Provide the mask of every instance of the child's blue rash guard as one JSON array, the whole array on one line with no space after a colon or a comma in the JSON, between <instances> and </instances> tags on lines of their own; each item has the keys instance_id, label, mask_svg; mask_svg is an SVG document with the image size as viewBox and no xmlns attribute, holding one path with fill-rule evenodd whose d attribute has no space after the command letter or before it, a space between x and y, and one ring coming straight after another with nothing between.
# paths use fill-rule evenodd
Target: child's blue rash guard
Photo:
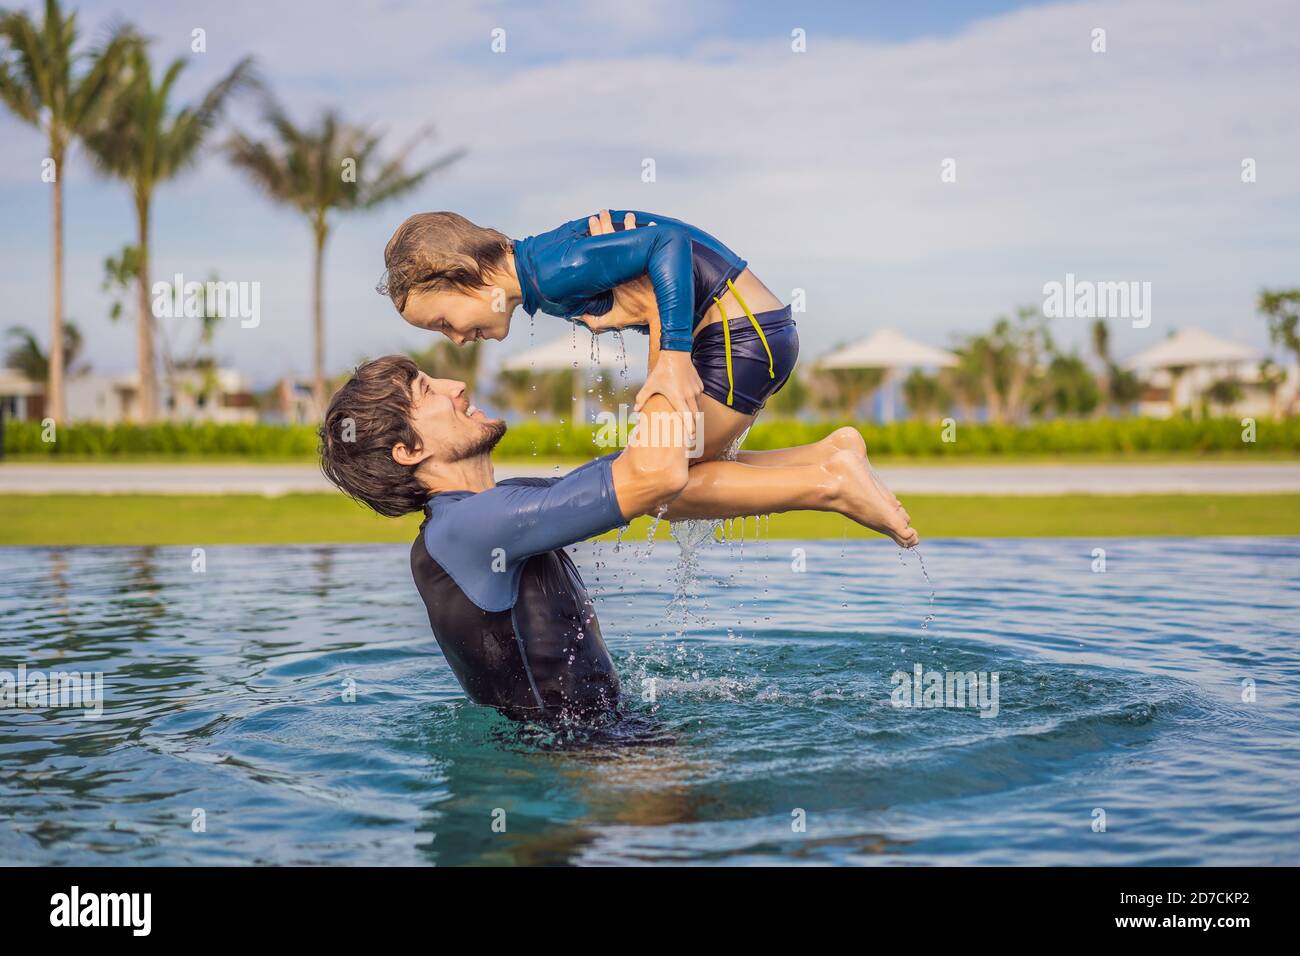
<instances>
[{"instance_id":1,"label":"child's blue rash guard","mask_svg":"<svg viewBox=\"0 0 1300 956\"><path fill-rule=\"evenodd\" d=\"M613 453L588 463L561 478L513 478L482 492L452 491L430 496L426 518L411 551L412 574L425 605L433 633L453 672L471 700L496 708L513 719L549 719L565 716L584 717L607 713L617 705L619 677L603 641L591 598L564 547L625 524L614 490L611 472Z\"/></svg>"},{"instance_id":2,"label":"child's blue rash guard","mask_svg":"<svg viewBox=\"0 0 1300 956\"><path fill-rule=\"evenodd\" d=\"M613 287L647 274L654 288L661 321L661 348L689 352L692 347L692 329L727 285L745 270L747 263L710 234L684 222L656 214L634 211L636 229L624 230L625 210L610 210L616 233L591 237L586 218L575 220L549 232L514 241L515 266L523 295L523 309L531 316L538 310L574 321L579 315L605 315L613 307Z\"/></svg>"}]
</instances>

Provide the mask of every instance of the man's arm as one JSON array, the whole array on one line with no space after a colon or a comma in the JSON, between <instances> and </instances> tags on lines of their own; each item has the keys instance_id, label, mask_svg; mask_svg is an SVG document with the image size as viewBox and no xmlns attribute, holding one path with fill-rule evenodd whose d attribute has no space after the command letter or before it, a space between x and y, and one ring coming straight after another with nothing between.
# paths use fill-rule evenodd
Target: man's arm
<instances>
[{"instance_id":1,"label":"man's arm","mask_svg":"<svg viewBox=\"0 0 1300 956\"><path fill-rule=\"evenodd\" d=\"M663 395L656 393L646 401L628 445L610 467L620 510L629 520L638 515L655 512L669 504L687 484L689 468L687 453L689 431L681 415L673 411L668 401Z\"/></svg>"},{"instance_id":2,"label":"man's arm","mask_svg":"<svg viewBox=\"0 0 1300 956\"><path fill-rule=\"evenodd\" d=\"M686 486L688 464L680 428L661 395L651 399L659 418L643 414L625 451L594 460L558 480L531 482L507 482L436 509L424 531L430 554L446 566L486 567L495 562L501 570L536 554L567 546L620 526L634 518L665 506Z\"/></svg>"}]
</instances>

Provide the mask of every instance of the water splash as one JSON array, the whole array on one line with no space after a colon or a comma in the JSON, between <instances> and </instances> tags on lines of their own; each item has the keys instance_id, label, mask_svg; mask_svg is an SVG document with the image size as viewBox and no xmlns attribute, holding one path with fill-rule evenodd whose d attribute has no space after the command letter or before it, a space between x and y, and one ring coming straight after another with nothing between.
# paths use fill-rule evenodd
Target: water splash
<instances>
[{"instance_id":1,"label":"water splash","mask_svg":"<svg viewBox=\"0 0 1300 956\"><path fill-rule=\"evenodd\" d=\"M658 527L667 509L667 505L661 505L652 518L647 535L647 549L643 552L638 550L633 554L637 559L644 560L650 558L653 553Z\"/></svg>"},{"instance_id":2,"label":"water splash","mask_svg":"<svg viewBox=\"0 0 1300 956\"><path fill-rule=\"evenodd\" d=\"M673 588L673 595L666 609L666 619L676 625L676 637L681 640L690 622L706 626L710 623L704 614L692 614L691 605L700 597L701 561L702 548L715 542L716 531L722 522L715 519L690 519L670 522L670 534L678 543L680 550L679 559L669 573Z\"/></svg>"},{"instance_id":3,"label":"water splash","mask_svg":"<svg viewBox=\"0 0 1300 956\"><path fill-rule=\"evenodd\" d=\"M680 551L678 562L670 572L674 587L674 594L668 605L669 619L678 622L678 637L683 636L686 626L692 619L691 604L700 594L700 555L703 547L717 543L719 536L730 546L732 539L730 528L733 522L720 519L682 519L670 522L670 536L678 543ZM747 428L731 442L717 458L723 461L735 461L747 432ZM706 627L711 623L705 614L694 614L694 621ZM736 573L734 567L728 577L729 583L734 583ZM740 555L743 561L743 539Z\"/></svg>"},{"instance_id":4,"label":"water splash","mask_svg":"<svg viewBox=\"0 0 1300 956\"><path fill-rule=\"evenodd\" d=\"M621 328L613 331L618 345L618 360L620 367L620 378L626 381L629 373L626 345Z\"/></svg>"},{"instance_id":5,"label":"water splash","mask_svg":"<svg viewBox=\"0 0 1300 956\"><path fill-rule=\"evenodd\" d=\"M921 630L927 630L930 623L935 619L934 606L936 591L925 564L924 557L918 546L910 550L916 554L925 584L929 589L928 609L921 625ZM906 566L906 550L900 548L898 553L901 566Z\"/></svg>"}]
</instances>

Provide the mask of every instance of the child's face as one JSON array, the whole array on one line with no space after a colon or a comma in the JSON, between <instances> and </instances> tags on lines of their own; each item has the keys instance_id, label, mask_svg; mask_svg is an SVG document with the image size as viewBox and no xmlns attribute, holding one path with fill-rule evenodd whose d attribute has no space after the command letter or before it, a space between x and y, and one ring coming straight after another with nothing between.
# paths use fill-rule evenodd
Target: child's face
<instances>
[{"instance_id":1,"label":"child's face","mask_svg":"<svg viewBox=\"0 0 1300 956\"><path fill-rule=\"evenodd\" d=\"M468 293L454 290L412 291L407 298L403 318L410 324L419 328L442 333L459 346L471 341L486 339L502 340L507 334L510 322L507 301L499 288L487 286Z\"/></svg>"}]
</instances>

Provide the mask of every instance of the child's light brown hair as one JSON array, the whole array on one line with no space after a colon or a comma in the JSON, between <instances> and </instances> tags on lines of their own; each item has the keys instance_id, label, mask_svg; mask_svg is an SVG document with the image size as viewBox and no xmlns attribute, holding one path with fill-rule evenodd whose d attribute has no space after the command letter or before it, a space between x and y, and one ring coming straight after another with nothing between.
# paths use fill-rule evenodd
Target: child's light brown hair
<instances>
[{"instance_id":1,"label":"child's light brown hair","mask_svg":"<svg viewBox=\"0 0 1300 956\"><path fill-rule=\"evenodd\" d=\"M386 271L376 290L390 297L399 312L404 312L409 292L451 288L465 293L489 285L491 275L504 269L506 256L513 250L511 240L499 231L479 226L453 212L428 212L412 215L401 224L390 239L385 250Z\"/></svg>"}]
</instances>

